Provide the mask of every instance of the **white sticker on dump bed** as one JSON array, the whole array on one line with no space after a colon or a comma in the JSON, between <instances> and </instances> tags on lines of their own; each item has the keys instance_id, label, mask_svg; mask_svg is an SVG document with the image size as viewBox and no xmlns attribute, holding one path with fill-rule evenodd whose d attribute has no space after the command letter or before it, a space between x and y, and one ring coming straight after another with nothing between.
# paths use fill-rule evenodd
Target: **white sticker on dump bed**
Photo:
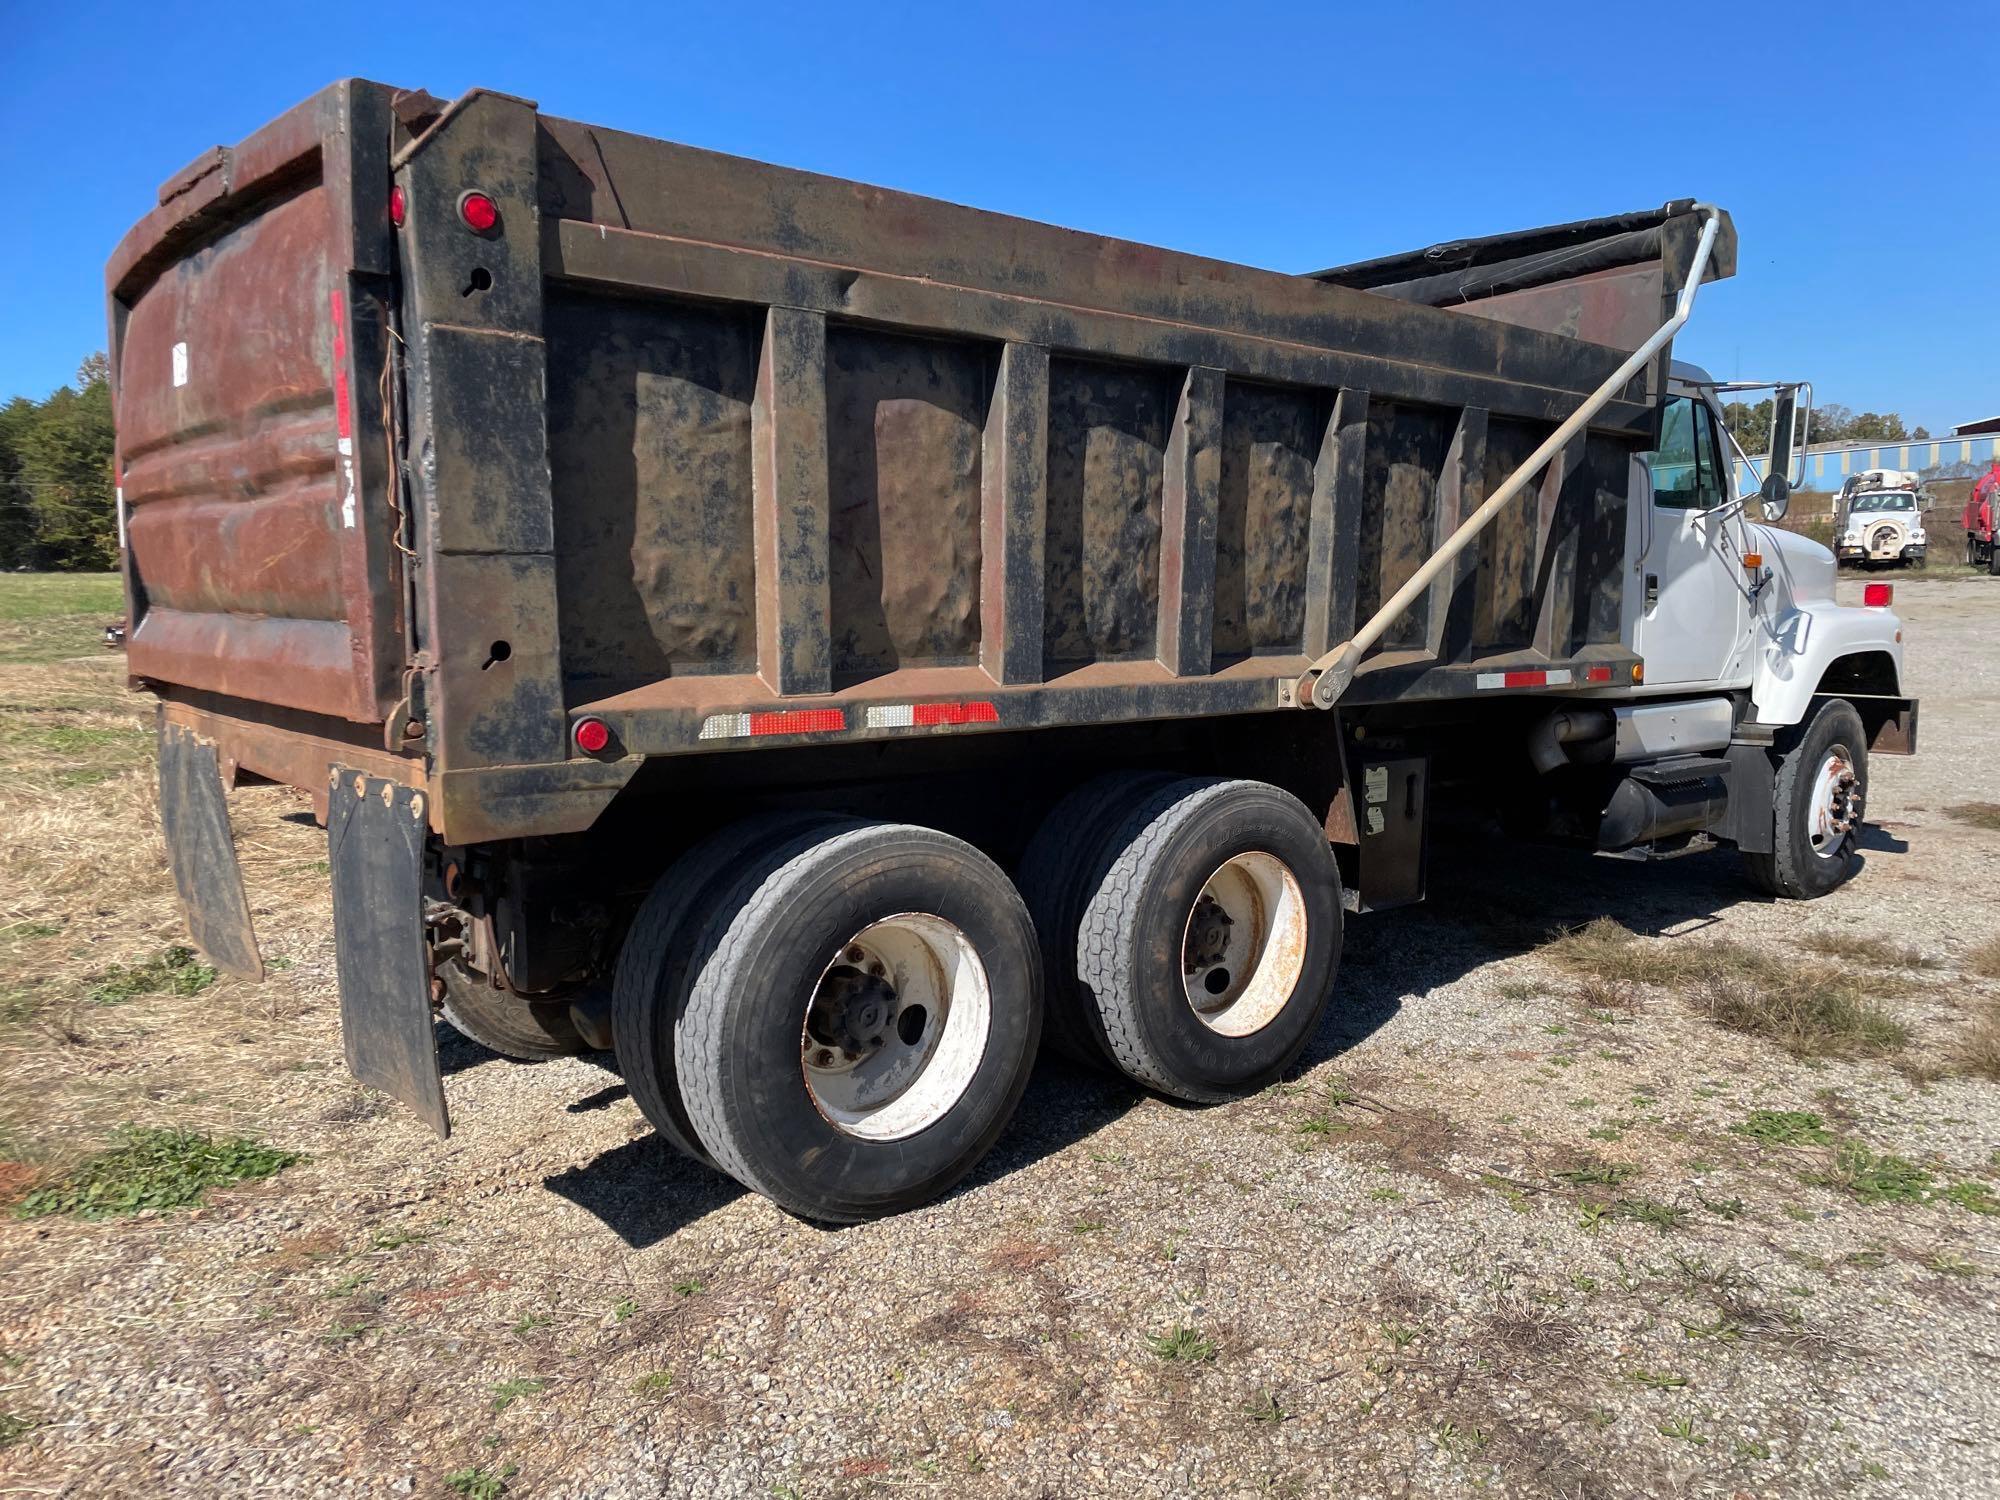
<instances>
[{"instance_id":1,"label":"white sticker on dump bed","mask_svg":"<svg viewBox=\"0 0 2000 1500\"><path fill-rule=\"evenodd\" d=\"M187 385L189 378L189 360L188 345L184 342L178 342L172 346L172 385L177 388Z\"/></svg>"}]
</instances>

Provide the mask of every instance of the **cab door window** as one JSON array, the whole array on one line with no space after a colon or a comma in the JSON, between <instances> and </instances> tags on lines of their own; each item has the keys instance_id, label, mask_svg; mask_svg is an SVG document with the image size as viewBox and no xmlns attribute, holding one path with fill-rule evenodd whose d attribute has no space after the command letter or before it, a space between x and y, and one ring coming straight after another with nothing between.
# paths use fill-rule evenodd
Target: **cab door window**
<instances>
[{"instance_id":1,"label":"cab door window","mask_svg":"<svg viewBox=\"0 0 2000 1500\"><path fill-rule=\"evenodd\" d=\"M1653 481L1655 505L1667 508L1709 511L1725 502L1727 494L1719 446L1709 407L1695 398L1683 397L1670 400L1662 416L1660 446L1646 457Z\"/></svg>"}]
</instances>

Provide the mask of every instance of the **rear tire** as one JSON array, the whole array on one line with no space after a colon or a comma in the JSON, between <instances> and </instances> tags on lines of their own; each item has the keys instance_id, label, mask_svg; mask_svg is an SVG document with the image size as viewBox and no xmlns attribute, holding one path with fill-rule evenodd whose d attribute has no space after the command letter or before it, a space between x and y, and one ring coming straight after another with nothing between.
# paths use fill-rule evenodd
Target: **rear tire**
<instances>
[{"instance_id":1,"label":"rear tire","mask_svg":"<svg viewBox=\"0 0 2000 1500\"><path fill-rule=\"evenodd\" d=\"M468 1039L500 1055L532 1062L594 1051L571 1020L569 1002L530 1002L495 986L454 960L434 970L445 987L440 1009L445 1020Z\"/></svg>"},{"instance_id":2,"label":"rear tire","mask_svg":"<svg viewBox=\"0 0 2000 1500\"><path fill-rule=\"evenodd\" d=\"M1294 1062L1317 1027L1330 997L1341 945L1342 903L1337 866L1321 825L1299 801L1276 787L1256 782L1190 779L1156 791L1129 814L1107 845L1111 858L1086 898L1078 939L1078 968L1116 1062L1131 1078L1182 1100L1211 1103L1256 1091L1277 1079Z\"/></svg>"},{"instance_id":3,"label":"rear tire","mask_svg":"<svg viewBox=\"0 0 2000 1500\"><path fill-rule=\"evenodd\" d=\"M1171 772L1127 770L1100 774L1062 798L1040 824L1021 861L1017 883L1037 931L1042 955L1046 1042L1070 1061L1097 1068L1116 1067L1094 1005L1081 986L1077 971L1077 930L1089 884L1101 872L1104 844L1139 800L1177 779Z\"/></svg>"},{"instance_id":4,"label":"rear tire","mask_svg":"<svg viewBox=\"0 0 2000 1500\"><path fill-rule=\"evenodd\" d=\"M612 1018L614 1050L631 1096L655 1131L678 1150L707 1164L714 1164L691 1124L681 1092L675 1056L675 1028L686 1001L693 944L742 867L773 846L832 821L828 814L788 812L752 817L719 830L686 851L658 880L633 918L621 949L613 983Z\"/></svg>"},{"instance_id":5,"label":"rear tire","mask_svg":"<svg viewBox=\"0 0 2000 1500\"><path fill-rule=\"evenodd\" d=\"M1029 913L1002 871L975 848L940 832L909 825L863 824L804 834L765 852L718 903L692 954L690 987L675 1045L682 1094L698 1137L723 1169L794 1214L831 1223L860 1221L916 1207L945 1193L983 1157L1011 1118L1028 1080L1042 1025L1039 954Z\"/></svg>"},{"instance_id":6,"label":"rear tire","mask_svg":"<svg viewBox=\"0 0 2000 1500\"><path fill-rule=\"evenodd\" d=\"M1866 805L1867 747L1865 730L1856 708L1844 699L1828 700L1782 747L1774 787L1774 850L1767 854L1745 853L1744 860L1751 882L1766 894L1787 899L1814 899L1836 889L1850 878L1859 862L1856 847Z\"/></svg>"}]
</instances>

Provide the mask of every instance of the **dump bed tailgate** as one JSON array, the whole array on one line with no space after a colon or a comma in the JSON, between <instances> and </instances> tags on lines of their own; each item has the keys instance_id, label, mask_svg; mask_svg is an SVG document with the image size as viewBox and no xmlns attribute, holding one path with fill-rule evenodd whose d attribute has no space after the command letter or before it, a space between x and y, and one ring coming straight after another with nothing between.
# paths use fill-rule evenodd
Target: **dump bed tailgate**
<instances>
[{"instance_id":1,"label":"dump bed tailgate","mask_svg":"<svg viewBox=\"0 0 2000 1500\"><path fill-rule=\"evenodd\" d=\"M216 148L162 187L160 207L129 234L108 271L133 677L353 721L380 721L395 696L402 655L383 404L388 219L379 175L372 192L356 193L356 149L366 138L387 158L387 96L371 85L337 84L234 148Z\"/></svg>"}]
</instances>

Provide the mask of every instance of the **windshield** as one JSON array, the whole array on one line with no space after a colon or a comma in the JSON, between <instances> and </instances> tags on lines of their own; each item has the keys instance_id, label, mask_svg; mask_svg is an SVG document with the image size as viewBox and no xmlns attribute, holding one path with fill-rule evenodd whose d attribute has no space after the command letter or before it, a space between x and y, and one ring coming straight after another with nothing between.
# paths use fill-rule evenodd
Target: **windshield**
<instances>
[{"instance_id":1,"label":"windshield","mask_svg":"<svg viewBox=\"0 0 2000 1500\"><path fill-rule=\"evenodd\" d=\"M1908 492L1886 492L1882 493L1860 493L1853 498L1852 507L1855 511L1876 512L1910 512L1916 509L1915 496Z\"/></svg>"}]
</instances>

